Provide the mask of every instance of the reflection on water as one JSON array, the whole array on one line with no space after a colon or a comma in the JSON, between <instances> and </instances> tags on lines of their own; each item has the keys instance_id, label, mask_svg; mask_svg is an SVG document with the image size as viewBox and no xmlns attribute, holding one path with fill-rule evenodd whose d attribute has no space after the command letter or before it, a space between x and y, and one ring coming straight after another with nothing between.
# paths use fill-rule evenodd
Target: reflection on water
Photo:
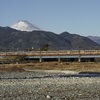
<instances>
[{"instance_id":1,"label":"reflection on water","mask_svg":"<svg viewBox=\"0 0 100 100\"><path fill-rule=\"evenodd\" d=\"M60 77L100 77L100 72L79 72L79 74L67 75L60 75Z\"/></svg>"},{"instance_id":2,"label":"reflection on water","mask_svg":"<svg viewBox=\"0 0 100 100\"><path fill-rule=\"evenodd\" d=\"M41 78L39 79L44 78L65 78L78 77L78 78L85 77L91 77L89 78L96 77L100 77L100 72L81 72L77 74L72 74L68 73L70 74L58 73L44 73L30 72L20 72L22 73L18 72L13 72L9 73L5 72L7 73L3 72L0 72L0 79L37 79Z\"/></svg>"}]
</instances>

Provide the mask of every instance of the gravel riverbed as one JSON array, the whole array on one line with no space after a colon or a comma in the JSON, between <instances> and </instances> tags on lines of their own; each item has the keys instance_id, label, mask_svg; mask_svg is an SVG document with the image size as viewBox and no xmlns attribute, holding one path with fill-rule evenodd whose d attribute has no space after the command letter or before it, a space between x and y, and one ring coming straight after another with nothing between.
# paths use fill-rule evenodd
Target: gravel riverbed
<instances>
[{"instance_id":1,"label":"gravel riverbed","mask_svg":"<svg viewBox=\"0 0 100 100\"><path fill-rule=\"evenodd\" d=\"M0 72L0 100L100 100L100 78L98 77L59 77L59 75L65 75L65 73L55 73L37 72L9 72L11 73ZM49 76L53 76L54 77L49 77Z\"/></svg>"}]
</instances>

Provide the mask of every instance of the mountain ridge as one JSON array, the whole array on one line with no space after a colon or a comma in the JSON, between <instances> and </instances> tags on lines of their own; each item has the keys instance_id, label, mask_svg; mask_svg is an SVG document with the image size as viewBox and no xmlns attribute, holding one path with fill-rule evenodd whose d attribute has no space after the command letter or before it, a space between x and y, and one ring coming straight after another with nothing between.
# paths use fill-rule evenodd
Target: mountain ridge
<instances>
[{"instance_id":1,"label":"mountain ridge","mask_svg":"<svg viewBox=\"0 0 100 100\"><path fill-rule=\"evenodd\" d=\"M26 50L34 48L34 50L40 50L44 45L48 44L49 46L49 50L70 50L74 49L72 50L81 49L96 49L100 48L100 45L94 42L86 37L75 34L74 35L67 32L67 33L65 32L64 34L64 32L60 34L58 34L48 31L31 31L33 32L22 31L16 30L9 27L0 27L0 51L6 51L4 50L8 51L23 50L25 51ZM82 48L79 48L80 47Z\"/></svg>"},{"instance_id":2,"label":"mountain ridge","mask_svg":"<svg viewBox=\"0 0 100 100\"><path fill-rule=\"evenodd\" d=\"M71 34L68 32L64 32L59 35L61 36L65 39L69 40L71 42L73 49L79 49L77 48L82 49L94 49L92 48L97 49L98 49L99 44L98 44L87 37L76 34ZM94 46L95 46L95 47L94 48Z\"/></svg>"},{"instance_id":3,"label":"mountain ridge","mask_svg":"<svg viewBox=\"0 0 100 100\"><path fill-rule=\"evenodd\" d=\"M99 44L100 44L100 37L98 36L87 36L88 38L94 41Z\"/></svg>"}]
</instances>

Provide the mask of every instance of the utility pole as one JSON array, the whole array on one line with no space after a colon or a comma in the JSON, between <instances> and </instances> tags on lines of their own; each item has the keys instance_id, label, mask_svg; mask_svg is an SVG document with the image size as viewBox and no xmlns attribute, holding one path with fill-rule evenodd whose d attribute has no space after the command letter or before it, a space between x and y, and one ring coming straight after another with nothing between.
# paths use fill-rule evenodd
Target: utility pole
<instances>
[{"instance_id":1,"label":"utility pole","mask_svg":"<svg viewBox=\"0 0 100 100\"><path fill-rule=\"evenodd\" d=\"M78 62L81 62L81 57L80 50L81 46L79 46L79 51L78 58Z\"/></svg>"},{"instance_id":2,"label":"utility pole","mask_svg":"<svg viewBox=\"0 0 100 100\"><path fill-rule=\"evenodd\" d=\"M40 54L39 62L43 62L42 61L41 49L40 48L40 52L39 56Z\"/></svg>"}]
</instances>

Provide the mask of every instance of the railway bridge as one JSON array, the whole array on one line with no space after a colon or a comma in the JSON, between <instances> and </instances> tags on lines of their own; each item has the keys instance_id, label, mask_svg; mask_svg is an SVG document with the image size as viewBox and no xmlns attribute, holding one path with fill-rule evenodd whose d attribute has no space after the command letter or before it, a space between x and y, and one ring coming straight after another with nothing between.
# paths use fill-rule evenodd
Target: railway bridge
<instances>
[{"instance_id":1,"label":"railway bridge","mask_svg":"<svg viewBox=\"0 0 100 100\"><path fill-rule=\"evenodd\" d=\"M1 61L3 59L9 58L10 60L14 59L23 58L23 60L30 61L34 61L32 62L36 61L40 62L47 61L55 61L62 62L60 61L69 62L76 62L74 61L83 62L89 62L89 61L91 62L96 61L100 61L100 50L60 50L58 51L25 51L9 52L0 52L0 57Z\"/></svg>"}]
</instances>

